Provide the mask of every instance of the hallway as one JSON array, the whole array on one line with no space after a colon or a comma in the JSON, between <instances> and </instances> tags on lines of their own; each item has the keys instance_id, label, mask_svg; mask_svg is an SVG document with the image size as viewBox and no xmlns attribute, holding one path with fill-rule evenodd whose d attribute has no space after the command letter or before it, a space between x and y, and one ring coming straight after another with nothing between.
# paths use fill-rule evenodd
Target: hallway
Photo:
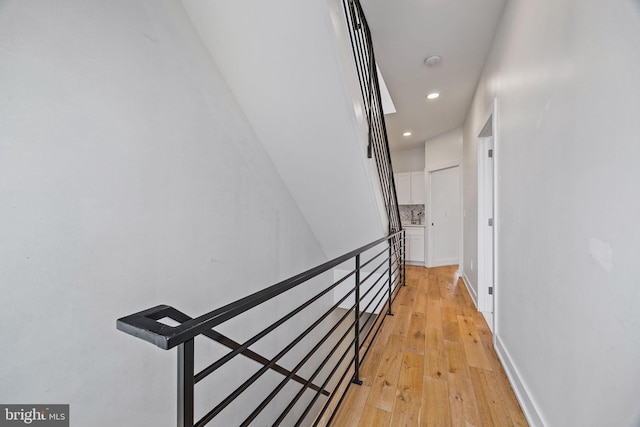
<instances>
[{"instance_id":1,"label":"hallway","mask_svg":"<svg viewBox=\"0 0 640 427\"><path fill-rule=\"evenodd\" d=\"M361 369L362 386L352 385L332 425L343 427L358 426L366 427L383 426L528 426L493 347L491 333L482 315L476 311L462 280L456 276L457 266L430 268L407 266L407 287L401 290L394 305L394 317L388 317Z\"/></svg>"}]
</instances>

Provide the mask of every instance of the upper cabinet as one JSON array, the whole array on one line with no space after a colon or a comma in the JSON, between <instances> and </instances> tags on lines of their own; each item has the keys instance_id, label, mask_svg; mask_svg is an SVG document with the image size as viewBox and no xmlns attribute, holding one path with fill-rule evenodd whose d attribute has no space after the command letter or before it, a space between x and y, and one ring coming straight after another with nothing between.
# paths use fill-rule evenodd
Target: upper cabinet
<instances>
[{"instance_id":1,"label":"upper cabinet","mask_svg":"<svg viewBox=\"0 0 640 427\"><path fill-rule=\"evenodd\" d=\"M410 204L411 196L411 173L399 173L395 174L396 193L397 191L398 204Z\"/></svg>"},{"instance_id":2,"label":"upper cabinet","mask_svg":"<svg viewBox=\"0 0 640 427\"><path fill-rule=\"evenodd\" d=\"M425 174L422 170L417 172L410 172L411 178L411 204L425 204Z\"/></svg>"},{"instance_id":3,"label":"upper cabinet","mask_svg":"<svg viewBox=\"0 0 640 427\"><path fill-rule=\"evenodd\" d=\"M419 171L415 172L397 173L394 176L398 200L398 204L404 205L411 204L425 204L425 176L423 171Z\"/></svg>"}]
</instances>

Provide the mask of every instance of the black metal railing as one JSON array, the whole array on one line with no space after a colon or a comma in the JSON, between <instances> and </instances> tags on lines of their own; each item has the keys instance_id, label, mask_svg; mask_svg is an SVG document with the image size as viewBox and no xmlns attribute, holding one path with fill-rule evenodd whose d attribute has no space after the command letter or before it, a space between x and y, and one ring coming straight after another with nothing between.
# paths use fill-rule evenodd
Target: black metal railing
<instances>
[{"instance_id":1,"label":"black metal railing","mask_svg":"<svg viewBox=\"0 0 640 427\"><path fill-rule=\"evenodd\" d=\"M343 0L344 8L358 77L368 124L368 156L375 158L383 196L389 221L389 232L393 233L402 229L390 153L388 138L381 97L376 63L370 30L361 6L358 0Z\"/></svg>"},{"instance_id":2,"label":"black metal railing","mask_svg":"<svg viewBox=\"0 0 640 427\"><path fill-rule=\"evenodd\" d=\"M375 158L389 225L389 235L298 275L203 315L193 318L169 305L160 305L117 320L118 329L167 350L177 347L178 370L177 379L177 415L179 427L200 427L211 423L222 426L276 425L330 425L351 384L360 384L360 367L381 327L385 317L392 314L392 304L405 280L405 239L401 224L370 30L358 0L343 0L361 90L368 123L368 156Z\"/></svg>"},{"instance_id":3,"label":"black metal railing","mask_svg":"<svg viewBox=\"0 0 640 427\"><path fill-rule=\"evenodd\" d=\"M404 280L404 230L378 240L291 278L193 319L171 306L161 305L122 318L117 321L117 329L165 349L178 348L178 427L204 426L215 419L215 425L234 426L263 425L329 425L350 384L360 384L360 367L381 327L385 316L392 314L392 304ZM227 337L232 333L244 337L234 339ZM205 346L199 353L196 342Z\"/></svg>"}]
</instances>

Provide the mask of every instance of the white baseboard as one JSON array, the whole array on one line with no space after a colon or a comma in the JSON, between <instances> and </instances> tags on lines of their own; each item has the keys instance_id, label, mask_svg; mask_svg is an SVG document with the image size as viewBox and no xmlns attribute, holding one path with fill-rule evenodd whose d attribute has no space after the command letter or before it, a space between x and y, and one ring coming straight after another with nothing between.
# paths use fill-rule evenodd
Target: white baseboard
<instances>
[{"instance_id":1,"label":"white baseboard","mask_svg":"<svg viewBox=\"0 0 640 427\"><path fill-rule=\"evenodd\" d=\"M512 359L508 351L501 340L499 335L494 335L494 347L499 358L507 375L525 416L530 426L535 427L543 427L546 425L527 387L521 379L521 376L514 364L512 363Z\"/></svg>"},{"instance_id":2,"label":"white baseboard","mask_svg":"<svg viewBox=\"0 0 640 427\"><path fill-rule=\"evenodd\" d=\"M478 308L478 296L476 290L470 285L470 281L465 272L461 271L460 273L462 278L476 308L477 310Z\"/></svg>"},{"instance_id":3,"label":"white baseboard","mask_svg":"<svg viewBox=\"0 0 640 427\"><path fill-rule=\"evenodd\" d=\"M495 332L494 330L493 313L483 312L478 309L478 297L476 292L474 288L469 284L471 283L465 272L463 270L459 270L459 274L463 281L468 292L471 297L475 307L483 316L492 334Z\"/></svg>"},{"instance_id":4,"label":"white baseboard","mask_svg":"<svg viewBox=\"0 0 640 427\"><path fill-rule=\"evenodd\" d=\"M495 332L494 327L494 314L491 312L481 312L483 311L479 312L482 314L492 334L496 333Z\"/></svg>"},{"instance_id":5,"label":"white baseboard","mask_svg":"<svg viewBox=\"0 0 640 427\"><path fill-rule=\"evenodd\" d=\"M441 259L433 263L434 264L429 266L431 267L437 267L454 265L458 265L459 263L459 258L451 258L449 259Z\"/></svg>"}]
</instances>

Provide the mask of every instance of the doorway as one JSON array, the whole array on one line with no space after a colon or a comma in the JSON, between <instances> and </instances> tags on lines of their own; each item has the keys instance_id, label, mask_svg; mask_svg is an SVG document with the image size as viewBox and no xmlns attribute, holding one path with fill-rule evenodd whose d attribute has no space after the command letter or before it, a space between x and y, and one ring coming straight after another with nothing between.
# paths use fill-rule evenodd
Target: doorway
<instances>
[{"instance_id":1,"label":"doorway","mask_svg":"<svg viewBox=\"0 0 640 427\"><path fill-rule=\"evenodd\" d=\"M496 231L497 225L495 207L496 202L495 187L495 161L496 157L495 112L495 101L494 101L482 126L477 136L478 204L478 299L478 310L482 312L491 330L495 333L495 305L497 292L496 281Z\"/></svg>"},{"instance_id":2,"label":"doorway","mask_svg":"<svg viewBox=\"0 0 640 427\"><path fill-rule=\"evenodd\" d=\"M460 180L460 167L457 165L428 172L429 192L428 210L429 214L429 219L427 223L428 231L428 266L433 267L458 264L460 259L461 223Z\"/></svg>"}]
</instances>

